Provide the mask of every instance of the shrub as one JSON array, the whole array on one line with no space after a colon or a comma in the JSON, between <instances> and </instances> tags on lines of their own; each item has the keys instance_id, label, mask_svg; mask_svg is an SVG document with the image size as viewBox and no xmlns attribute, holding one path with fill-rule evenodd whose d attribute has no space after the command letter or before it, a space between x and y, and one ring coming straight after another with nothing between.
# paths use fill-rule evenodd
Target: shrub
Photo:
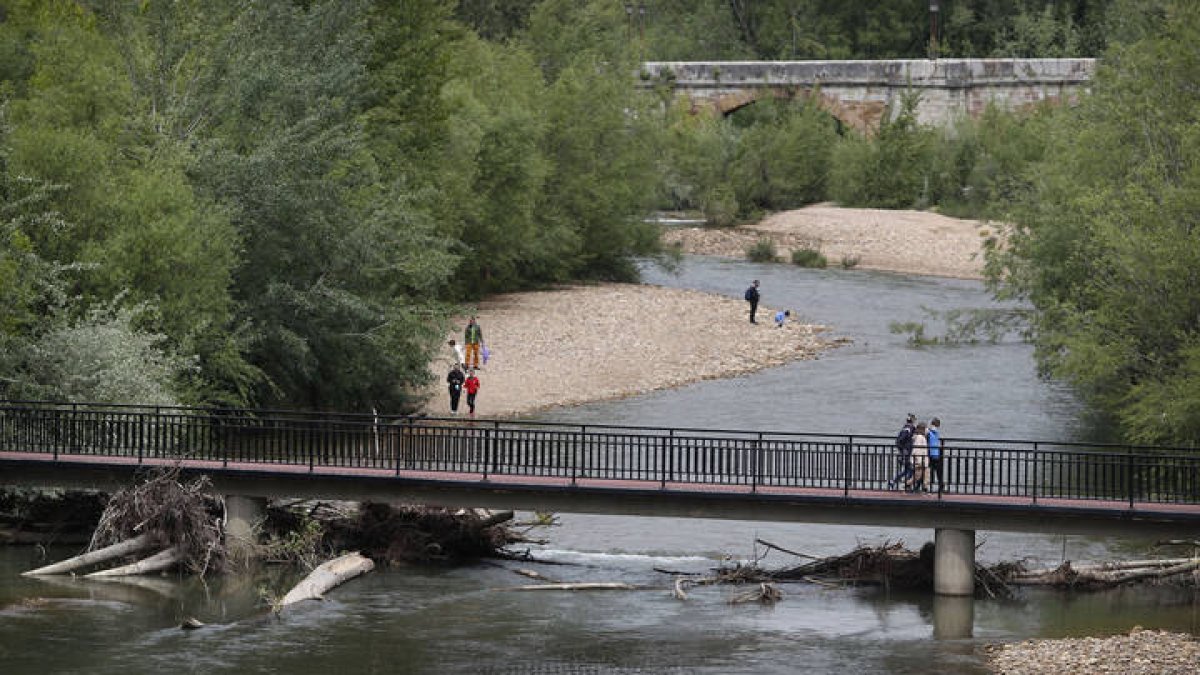
<instances>
[{"instance_id":1,"label":"shrub","mask_svg":"<svg viewBox=\"0 0 1200 675\"><path fill-rule=\"evenodd\" d=\"M856 255L842 255L840 263L842 268L847 270L855 268L860 263L860 257Z\"/></svg>"},{"instance_id":2,"label":"shrub","mask_svg":"<svg viewBox=\"0 0 1200 675\"><path fill-rule=\"evenodd\" d=\"M706 225L710 227L732 227L737 221L738 203L733 190L726 185L716 185L706 191L702 199L701 210L705 218Z\"/></svg>"},{"instance_id":3,"label":"shrub","mask_svg":"<svg viewBox=\"0 0 1200 675\"><path fill-rule=\"evenodd\" d=\"M827 267L827 258L817 250L806 248L792 250L791 258L794 265L810 268L823 268Z\"/></svg>"},{"instance_id":4,"label":"shrub","mask_svg":"<svg viewBox=\"0 0 1200 675\"><path fill-rule=\"evenodd\" d=\"M768 238L761 238L754 244L746 249L746 255L749 260L753 262L776 262L778 258L774 242Z\"/></svg>"}]
</instances>

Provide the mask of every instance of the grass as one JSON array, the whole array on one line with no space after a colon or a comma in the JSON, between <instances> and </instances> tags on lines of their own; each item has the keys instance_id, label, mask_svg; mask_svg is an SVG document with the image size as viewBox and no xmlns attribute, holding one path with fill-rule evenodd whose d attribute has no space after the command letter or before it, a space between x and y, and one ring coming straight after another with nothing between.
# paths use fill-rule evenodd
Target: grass
<instances>
[{"instance_id":1,"label":"grass","mask_svg":"<svg viewBox=\"0 0 1200 675\"><path fill-rule=\"evenodd\" d=\"M827 267L828 262L825 256L816 250L807 248L802 248L793 250L791 255L792 263L798 266L810 268L823 268Z\"/></svg>"}]
</instances>

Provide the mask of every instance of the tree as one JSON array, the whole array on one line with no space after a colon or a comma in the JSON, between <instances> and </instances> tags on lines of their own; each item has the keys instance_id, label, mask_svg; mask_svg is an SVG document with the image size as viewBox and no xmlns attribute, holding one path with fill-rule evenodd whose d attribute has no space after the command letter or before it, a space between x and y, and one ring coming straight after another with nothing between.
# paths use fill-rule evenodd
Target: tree
<instances>
[{"instance_id":1,"label":"tree","mask_svg":"<svg viewBox=\"0 0 1200 675\"><path fill-rule=\"evenodd\" d=\"M1017 223L1004 264L1005 292L1028 299L1039 309L1035 327L1039 362L1046 373L1071 381L1085 398L1116 420L1123 435L1136 442L1193 444L1200 429L1200 389L1195 378L1200 344L1200 296L1195 292L1200 273L1200 248L1193 244L1200 221L1200 94L1189 84L1200 67L1200 9L1190 2L1172 3L1155 31L1132 45L1111 49L1089 95L1077 110L1065 111L1048 140L1047 160L1036 168L1032 192L1016 212Z\"/></svg>"}]
</instances>

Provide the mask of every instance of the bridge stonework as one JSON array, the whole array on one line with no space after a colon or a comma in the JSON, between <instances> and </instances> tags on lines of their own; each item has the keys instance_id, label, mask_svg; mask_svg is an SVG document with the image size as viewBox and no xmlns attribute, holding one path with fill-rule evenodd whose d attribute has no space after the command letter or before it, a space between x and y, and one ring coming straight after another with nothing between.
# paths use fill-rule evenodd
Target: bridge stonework
<instances>
[{"instance_id":1,"label":"bridge stonework","mask_svg":"<svg viewBox=\"0 0 1200 675\"><path fill-rule=\"evenodd\" d=\"M877 131L886 115L897 115L901 98L906 92L920 93L916 119L929 126L948 126L963 116L977 117L990 105L1017 111L1045 103L1074 103L1094 76L1096 59L1071 59L955 59L921 60L745 62L647 62L642 65L638 81L646 88L666 86L690 101L693 112L709 112L724 115L764 98L816 98L818 105L849 127L870 135Z\"/></svg>"}]
</instances>

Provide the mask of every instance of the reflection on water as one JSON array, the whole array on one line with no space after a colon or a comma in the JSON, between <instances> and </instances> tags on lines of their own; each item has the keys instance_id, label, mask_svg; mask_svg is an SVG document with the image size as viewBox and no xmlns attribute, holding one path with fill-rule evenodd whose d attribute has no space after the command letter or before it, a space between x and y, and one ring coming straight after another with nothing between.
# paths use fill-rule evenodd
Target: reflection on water
<instances>
[{"instance_id":1,"label":"reflection on water","mask_svg":"<svg viewBox=\"0 0 1200 675\"><path fill-rule=\"evenodd\" d=\"M900 540L913 549L933 537L929 530L678 519L565 515L532 552L565 565L486 564L451 570L408 568L378 571L333 591L325 602L309 603L276 619L259 607L259 588L282 593L294 579L268 575L201 582L157 577L147 586L44 581L16 576L40 563L33 548L0 548L0 673L284 672L289 673L759 673L985 673L977 648L987 641L1125 632L1135 625L1200 633L1199 602L1166 589L1146 589L1083 595L1030 591L1017 601L979 601L970 608L920 594L788 584L778 606L731 605L728 600L741 589L698 586L684 602L670 596L672 573L702 573L722 564L761 558L753 543L757 537L812 556L841 554L857 545ZM739 296L749 279L761 279L765 306L791 308L805 320L826 324L855 343L816 359L726 381L712 381L631 399L547 412L538 419L621 424L846 433L892 434L908 412L943 418L946 436L1066 440L1080 437L1077 406L1067 391L1036 379L1029 347L1019 343L914 349L888 330L891 321L924 320L923 306L941 310L991 305L980 283L689 258L678 278L647 268L648 281ZM981 562L1028 558L1033 565L1145 555L1146 541L979 532ZM626 581L646 587L632 592L542 593L502 591L529 581L513 572L524 566L561 581ZM760 561L769 568L791 565L796 561L775 551ZM191 615L210 625L196 631L181 631L178 622Z\"/></svg>"}]
</instances>

